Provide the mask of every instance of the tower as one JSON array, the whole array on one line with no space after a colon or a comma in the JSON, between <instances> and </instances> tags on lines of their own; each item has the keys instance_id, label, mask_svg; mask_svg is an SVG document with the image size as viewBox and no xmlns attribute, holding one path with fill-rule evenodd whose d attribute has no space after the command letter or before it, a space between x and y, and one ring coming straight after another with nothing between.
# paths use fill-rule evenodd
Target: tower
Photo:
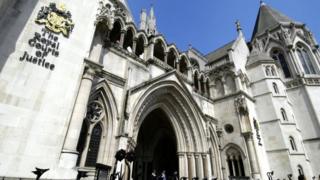
<instances>
[{"instance_id":1,"label":"tower","mask_svg":"<svg viewBox=\"0 0 320 180\"><path fill-rule=\"evenodd\" d=\"M320 159L319 153L315 153L315 144L319 144L319 134L315 132L319 130L319 107L314 105L320 101L316 94L320 84L315 82L319 77L319 53L318 46L312 34L303 23L293 20L287 16L269 6L264 3L261 3L252 36L251 43L251 54L248 59L246 67L252 82L252 92L256 99L256 106L260 124L265 141L266 150L271 169L275 171L275 176L284 177L291 173L296 177L303 173L307 178L311 178L318 171L319 165L311 159Z\"/></svg>"}]
</instances>

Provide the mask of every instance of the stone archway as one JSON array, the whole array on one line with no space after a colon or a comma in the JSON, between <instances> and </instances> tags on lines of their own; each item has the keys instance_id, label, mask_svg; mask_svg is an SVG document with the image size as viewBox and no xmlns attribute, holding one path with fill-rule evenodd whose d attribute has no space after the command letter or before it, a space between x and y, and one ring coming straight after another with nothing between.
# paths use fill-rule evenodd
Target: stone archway
<instances>
[{"instance_id":1,"label":"stone archway","mask_svg":"<svg viewBox=\"0 0 320 180\"><path fill-rule=\"evenodd\" d=\"M175 133L168 116L164 111L158 108L149 113L144 120L141 126L139 131L136 149L136 161L134 165L133 176L134 180L146 180L150 179L152 171L156 171L157 175L160 175L162 171L166 171L167 177L173 176L174 172L179 170L178 164L177 145L177 141Z\"/></svg>"}]
</instances>

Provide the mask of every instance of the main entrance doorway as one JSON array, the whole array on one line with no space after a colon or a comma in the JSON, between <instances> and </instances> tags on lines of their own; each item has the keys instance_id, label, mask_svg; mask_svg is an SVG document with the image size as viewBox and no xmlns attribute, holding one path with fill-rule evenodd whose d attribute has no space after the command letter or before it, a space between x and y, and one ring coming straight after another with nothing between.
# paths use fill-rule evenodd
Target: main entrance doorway
<instances>
[{"instance_id":1,"label":"main entrance doorway","mask_svg":"<svg viewBox=\"0 0 320 180\"><path fill-rule=\"evenodd\" d=\"M177 140L173 128L167 115L163 110L159 109L155 109L147 115L143 122L141 126L138 134L137 145L135 150L136 154L136 160L134 164L133 175L134 180L147 180L151 179L151 175L154 170L158 177L164 170L168 180L175 172L179 172L178 166L177 147Z\"/></svg>"}]
</instances>

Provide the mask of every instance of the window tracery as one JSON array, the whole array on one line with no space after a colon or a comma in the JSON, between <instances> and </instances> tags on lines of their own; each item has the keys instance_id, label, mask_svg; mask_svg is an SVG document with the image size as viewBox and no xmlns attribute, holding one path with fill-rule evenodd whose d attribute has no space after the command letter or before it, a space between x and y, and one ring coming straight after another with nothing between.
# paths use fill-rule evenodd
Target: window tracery
<instances>
[{"instance_id":1,"label":"window tracery","mask_svg":"<svg viewBox=\"0 0 320 180\"><path fill-rule=\"evenodd\" d=\"M316 74L316 72L312 62L313 61L311 57L310 56L309 52L305 47L300 44L297 44L297 49L296 49L300 62L305 73L306 74Z\"/></svg>"},{"instance_id":2,"label":"window tracery","mask_svg":"<svg viewBox=\"0 0 320 180\"><path fill-rule=\"evenodd\" d=\"M288 65L285 57L283 53L277 49L276 49L271 52L271 57L275 60L279 62L285 77L286 78L290 78L292 77L289 66Z\"/></svg>"}]
</instances>

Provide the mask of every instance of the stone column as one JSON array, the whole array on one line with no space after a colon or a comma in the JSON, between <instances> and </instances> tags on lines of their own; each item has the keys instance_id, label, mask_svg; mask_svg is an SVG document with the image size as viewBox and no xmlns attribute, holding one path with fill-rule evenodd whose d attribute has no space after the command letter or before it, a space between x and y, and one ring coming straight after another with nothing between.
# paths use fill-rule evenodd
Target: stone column
<instances>
[{"instance_id":1,"label":"stone column","mask_svg":"<svg viewBox=\"0 0 320 180\"><path fill-rule=\"evenodd\" d=\"M178 153L179 165L179 176L182 177L188 177L187 164L188 164L186 158L186 154L181 152Z\"/></svg>"},{"instance_id":2,"label":"stone column","mask_svg":"<svg viewBox=\"0 0 320 180\"><path fill-rule=\"evenodd\" d=\"M238 167L239 176L244 176L244 173L243 175L241 169L240 158L238 157L236 157L236 159Z\"/></svg>"},{"instance_id":3,"label":"stone column","mask_svg":"<svg viewBox=\"0 0 320 180\"><path fill-rule=\"evenodd\" d=\"M181 73L180 70L180 63L179 60L176 64L177 70L180 74Z\"/></svg>"},{"instance_id":4,"label":"stone column","mask_svg":"<svg viewBox=\"0 0 320 180\"><path fill-rule=\"evenodd\" d=\"M204 153L205 154L202 154L203 169L203 176L204 178L208 178L209 180L209 175L208 160L208 155Z\"/></svg>"},{"instance_id":5,"label":"stone column","mask_svg":"<svg viewBox=\"0 0 320 180\"><path fill-rule=\"evenodd\" d=\"M189 154L187 155L188 161L188 176L189 180L192 180L193 177L195 177L195 167L194 158L193 154Z\"/></svg>"},{"instance_id":6,"label":"stone column","mask_svg":"<svg viewBox=\"0 0 320 180\"><path fill-rule=\"evenodd\" d=\"M200 77L198 79L198 91L200 94L203 93L201 88L201 84ZM199 74L199 76L200 76L200 75Z\"/></svg>"},{"instance_id":7,"label":"stone column","mask_svg":"<svg viewBox=\"0 0 320 180\"><path fill-rule=\"evenodd\" d=\"M201 154L196 153L194 156L195 157L196 169L196 174L199 179L203 179L203 167Z\"/></svg>"},{"instance_id":8,"label":"stone column","mask_svg":"<svg viewBox=\"0 0 320 180\"><path fill-rule=\"evenodd\" d=\"M163 52L165 53L164 57L164 61L166 65L167 63L167 62L168 56L167 58L168 54L167 52Z\"/></svg>"},{"instance_id":9,"label":"stone column","mask_svg":"<svg viewBox=\"0 0 320 180\"><path fill-rule=\"evenodd\" d=\"M126 32L125 30L121 30L120 40L119 45L121 47L123 47L124 43L125 36Z\"/></svg>"},{"instance_id":10,"label":"stone column","mask_svg":"<svg viewBox=\"0 0 320 180\"><path fill-rule=\"evenodd\" d=\"M252 137L252 133L250 132L246 132L248 133L243 133L245 140L248 152L249 161L250 161L252 177L255 179L260 179L260 172L258 164L257 159L256 153L253 140Z\"/></svg>"},{"instance_id":11,"label":"stone column","mask_svg":"<svg viewBox=\"0 0 320 180\"><path fill-rule=\"evenodd\" d=\"M146 60L153 59L154 55L154 43L151 42L148 46L146 53L145 51L146 55Z\"/></svg>"},{"instance_id":12,"label":"stone column","mask_svg":"<svg viewBox=\"0 0 320 180\"><path fill-rule=\"evenodd\" d=\"M95 34L89 57L91 60L95 62L99 62L101 54L102 54L103 46L103 37L99 34Z\"/></svg>"},{"instance_id":13,"label":"stone column","mask_svg":"<svg viewBox=\"0 0 320 180\"><path fill-rule=\"evenodd\" d=\"M229 159L231 162L232 168L233 176L236 176L236 170L234 160L234 156L230 156Z\"/></svg>"},{"instance_id":14,"label":"stone column","mask_svg":"<svg viewBox=\"0 0 320 180\"><path fill-rule=\"evenodd\" d=\"M90 94L95 71L91 68L89 67L85 67L84 73L81 82L77 98L75 104L73 112L71 118L67 133L65 140L60 158L60 163L58 164L62 167L67 168L73 168L76 166L77 158L78 158L77 145L83 121L84 120L87 108L88 99Z\"/></svg>"},{"instance_id":15,"label":"stone column","mask_svg":"<svg viewBox=\"0 0 320 180\"><path fill-rule=\"evenodd\" d=\"M302 75L304 71L301 69L300 63L298 57L297 59L294 51L294 49L290 49L288 52L289 55L292 60L292 64L295 72L299 75Z\"/></svg>"},{"instance_id":16,"label":"stone column","mask_svg":"<svg viewBox=\"0 0 320 180\"><path fill-rule=\"evenodd\" d=\"M132 53L135 54L136 54L137 38L134 38L133 41Z\"/></svg>"}]
</instances>

